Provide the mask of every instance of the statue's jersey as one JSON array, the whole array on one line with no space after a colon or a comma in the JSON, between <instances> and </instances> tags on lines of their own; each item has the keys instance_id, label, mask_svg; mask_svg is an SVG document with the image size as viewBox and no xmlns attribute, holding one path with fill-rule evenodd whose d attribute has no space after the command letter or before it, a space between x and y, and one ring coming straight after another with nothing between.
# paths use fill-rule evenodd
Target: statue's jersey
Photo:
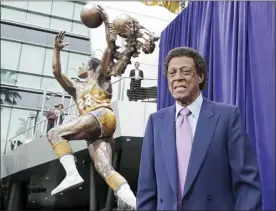
<instances>
[{"instance_id":1,"label":"statue's jersey","mask_svg":"<svg viewBox=\"0 0 276 211\"><path fill-rule=\"evenodd\" d=\"M80 115L83 115L98 108L103 107L111 108L111 95L100 87L99 86L96 82L92 83L88 83L90 84L84 83L77 83L76 86L76 95L77 93L76 100L77 105Z\"/></svg>"}]
</instances>

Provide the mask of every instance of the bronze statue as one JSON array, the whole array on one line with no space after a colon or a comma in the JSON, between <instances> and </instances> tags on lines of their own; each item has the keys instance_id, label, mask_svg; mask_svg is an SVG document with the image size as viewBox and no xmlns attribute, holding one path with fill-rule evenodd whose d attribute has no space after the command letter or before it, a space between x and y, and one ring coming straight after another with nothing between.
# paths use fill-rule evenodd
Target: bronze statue
<instances>
[{"instance_id":1,"label":"bronze statue","mask_svg":"<svg viewBox=\"0 0 276 211\"><path fill-rule=\"evenodd\" d=\"M94 58L90 59L80 67L78 77L84 79L84 81L72 81L61 72L60 55L61 50L68 44L64 43L65 31L60 32L55 39L53 59L52 63L53 73L59 83L74 99L77 105L80 115L73 120L69 121L51 129L48 133L48 139L58 157L66 172L66 178L50 193L53 195L77 186L84 182L77 170L69 141L74 140L86 140L89 152L97 171L105 180L109 187L113 189L117 198L132 209L135 209L136 203L135 197L124 177L114 170L112 166L112 152L110 144L116 128L116 118L112 110L111 105L112 91L111 76L119 76L123 74L132 57L137 57L141 49L146 53L152 53L155 47L154 43L159 39L138 23L139 22L127 15L123 15L117 18L110 25L108 16L104 9L100 6L97 7L105 27L107 46L101 60ZM114 45L118 35L126 38L126 44L123 52L118 52L119 47Z\"/></svg>"}]
</instances>

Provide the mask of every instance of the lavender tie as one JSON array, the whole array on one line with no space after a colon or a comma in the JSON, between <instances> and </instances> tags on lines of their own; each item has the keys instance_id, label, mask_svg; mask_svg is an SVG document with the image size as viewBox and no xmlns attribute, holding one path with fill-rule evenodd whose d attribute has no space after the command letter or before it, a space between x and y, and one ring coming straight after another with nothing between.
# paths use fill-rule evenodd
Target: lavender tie
<instances>
[{"instance_id":1,"label":"lavender tie","mask_svg":"<svg viewBox=\"0 0 276 211\"><path fill-rule=\"evenodd\" d=\"M176 148L177 152L178 168L178 202L180 206L183 195L184 187L188 166L192 145L192 131L191 126L188 120L188 116L191 112L187 108L183 108L179 113L177 125L176 130Z\"/></svg>"}]
</instances>

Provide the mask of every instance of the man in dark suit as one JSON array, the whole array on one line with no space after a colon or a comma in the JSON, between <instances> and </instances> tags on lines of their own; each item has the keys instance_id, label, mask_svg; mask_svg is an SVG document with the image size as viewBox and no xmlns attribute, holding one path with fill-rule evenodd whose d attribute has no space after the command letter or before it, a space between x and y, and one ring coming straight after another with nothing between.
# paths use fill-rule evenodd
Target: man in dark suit
<instances>
[{"instance_id":1,"label":"man in dark suit","mask_svg":"<svg viewBox=\"0 0 276 211\"><path fill-rule=\"evenodd\" d=\"M261 210L261 186L256 156L251 143L244 129L238 108L234 106L210 101L201 96L200 90L204 88L206 75L206 66L201 55L193 49L182 47L170 50L165 65L165 73L167 77L169 90L176 101L175 105L151 114L148 121L144 138L142 150L137 195L137 210Z\"/></svg>"},{"instance_id":2,"label":"man in dark suit","mask_svg":"<svg viewBox=\"0 0 276 211\"><path fill-rule=\"evenodd\" d=\"M142 81L144 77L143 72L143 71L139 69L140 64L138 63L140 62L135 62L135 69L132 69L130 72L129 78L130 77L131 77L130 88L131 89L140 88L141 86L141 79Z\"/></svg>"}]
</instances>

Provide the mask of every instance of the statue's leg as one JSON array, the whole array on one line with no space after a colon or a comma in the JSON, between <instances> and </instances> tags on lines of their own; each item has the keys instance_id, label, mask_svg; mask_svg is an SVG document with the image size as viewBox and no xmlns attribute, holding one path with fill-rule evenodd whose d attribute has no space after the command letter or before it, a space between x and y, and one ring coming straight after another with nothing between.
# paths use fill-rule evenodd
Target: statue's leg
<instances>
[{"instance_id":1,"label":"statue's leg","mask_svg":"<svg viewBox=\"0 0 276 211\"><path fill-rule=\"evenodd\" d=\"M115 193L124 204L128 205L128 208L135 209L136 207L136 200L135 196L131 190L130 187L124 177L114 170L112 166L112 151L111 147L110 142L112 139L111 137L109 138L102 138L97 140L93 142L89 142L88 148L91 157L94 162L95 167L98 173L104 178L106 182L109 186Z\"/></svg>"},{"instance_id":2,"label":"statue's leg","mask_svg":"<svg viewBox=\"0 0 276 211\"><path fill-rule=\"evenodd\" d=\"M90 137L94 137L95 139L101 135L101 130L97 120L93 115L87 115L83 116L77 117L76 118L58 126L52 129L47 133L49 142L50 142L55 152L64 168L66 172L66 178L50 193L53 195L68 189L79 185L84 182L79 174L75 163L74 158L71 147L68 141L73 140L87 140L92 138Z\"/></svg>"}]
</instances>

